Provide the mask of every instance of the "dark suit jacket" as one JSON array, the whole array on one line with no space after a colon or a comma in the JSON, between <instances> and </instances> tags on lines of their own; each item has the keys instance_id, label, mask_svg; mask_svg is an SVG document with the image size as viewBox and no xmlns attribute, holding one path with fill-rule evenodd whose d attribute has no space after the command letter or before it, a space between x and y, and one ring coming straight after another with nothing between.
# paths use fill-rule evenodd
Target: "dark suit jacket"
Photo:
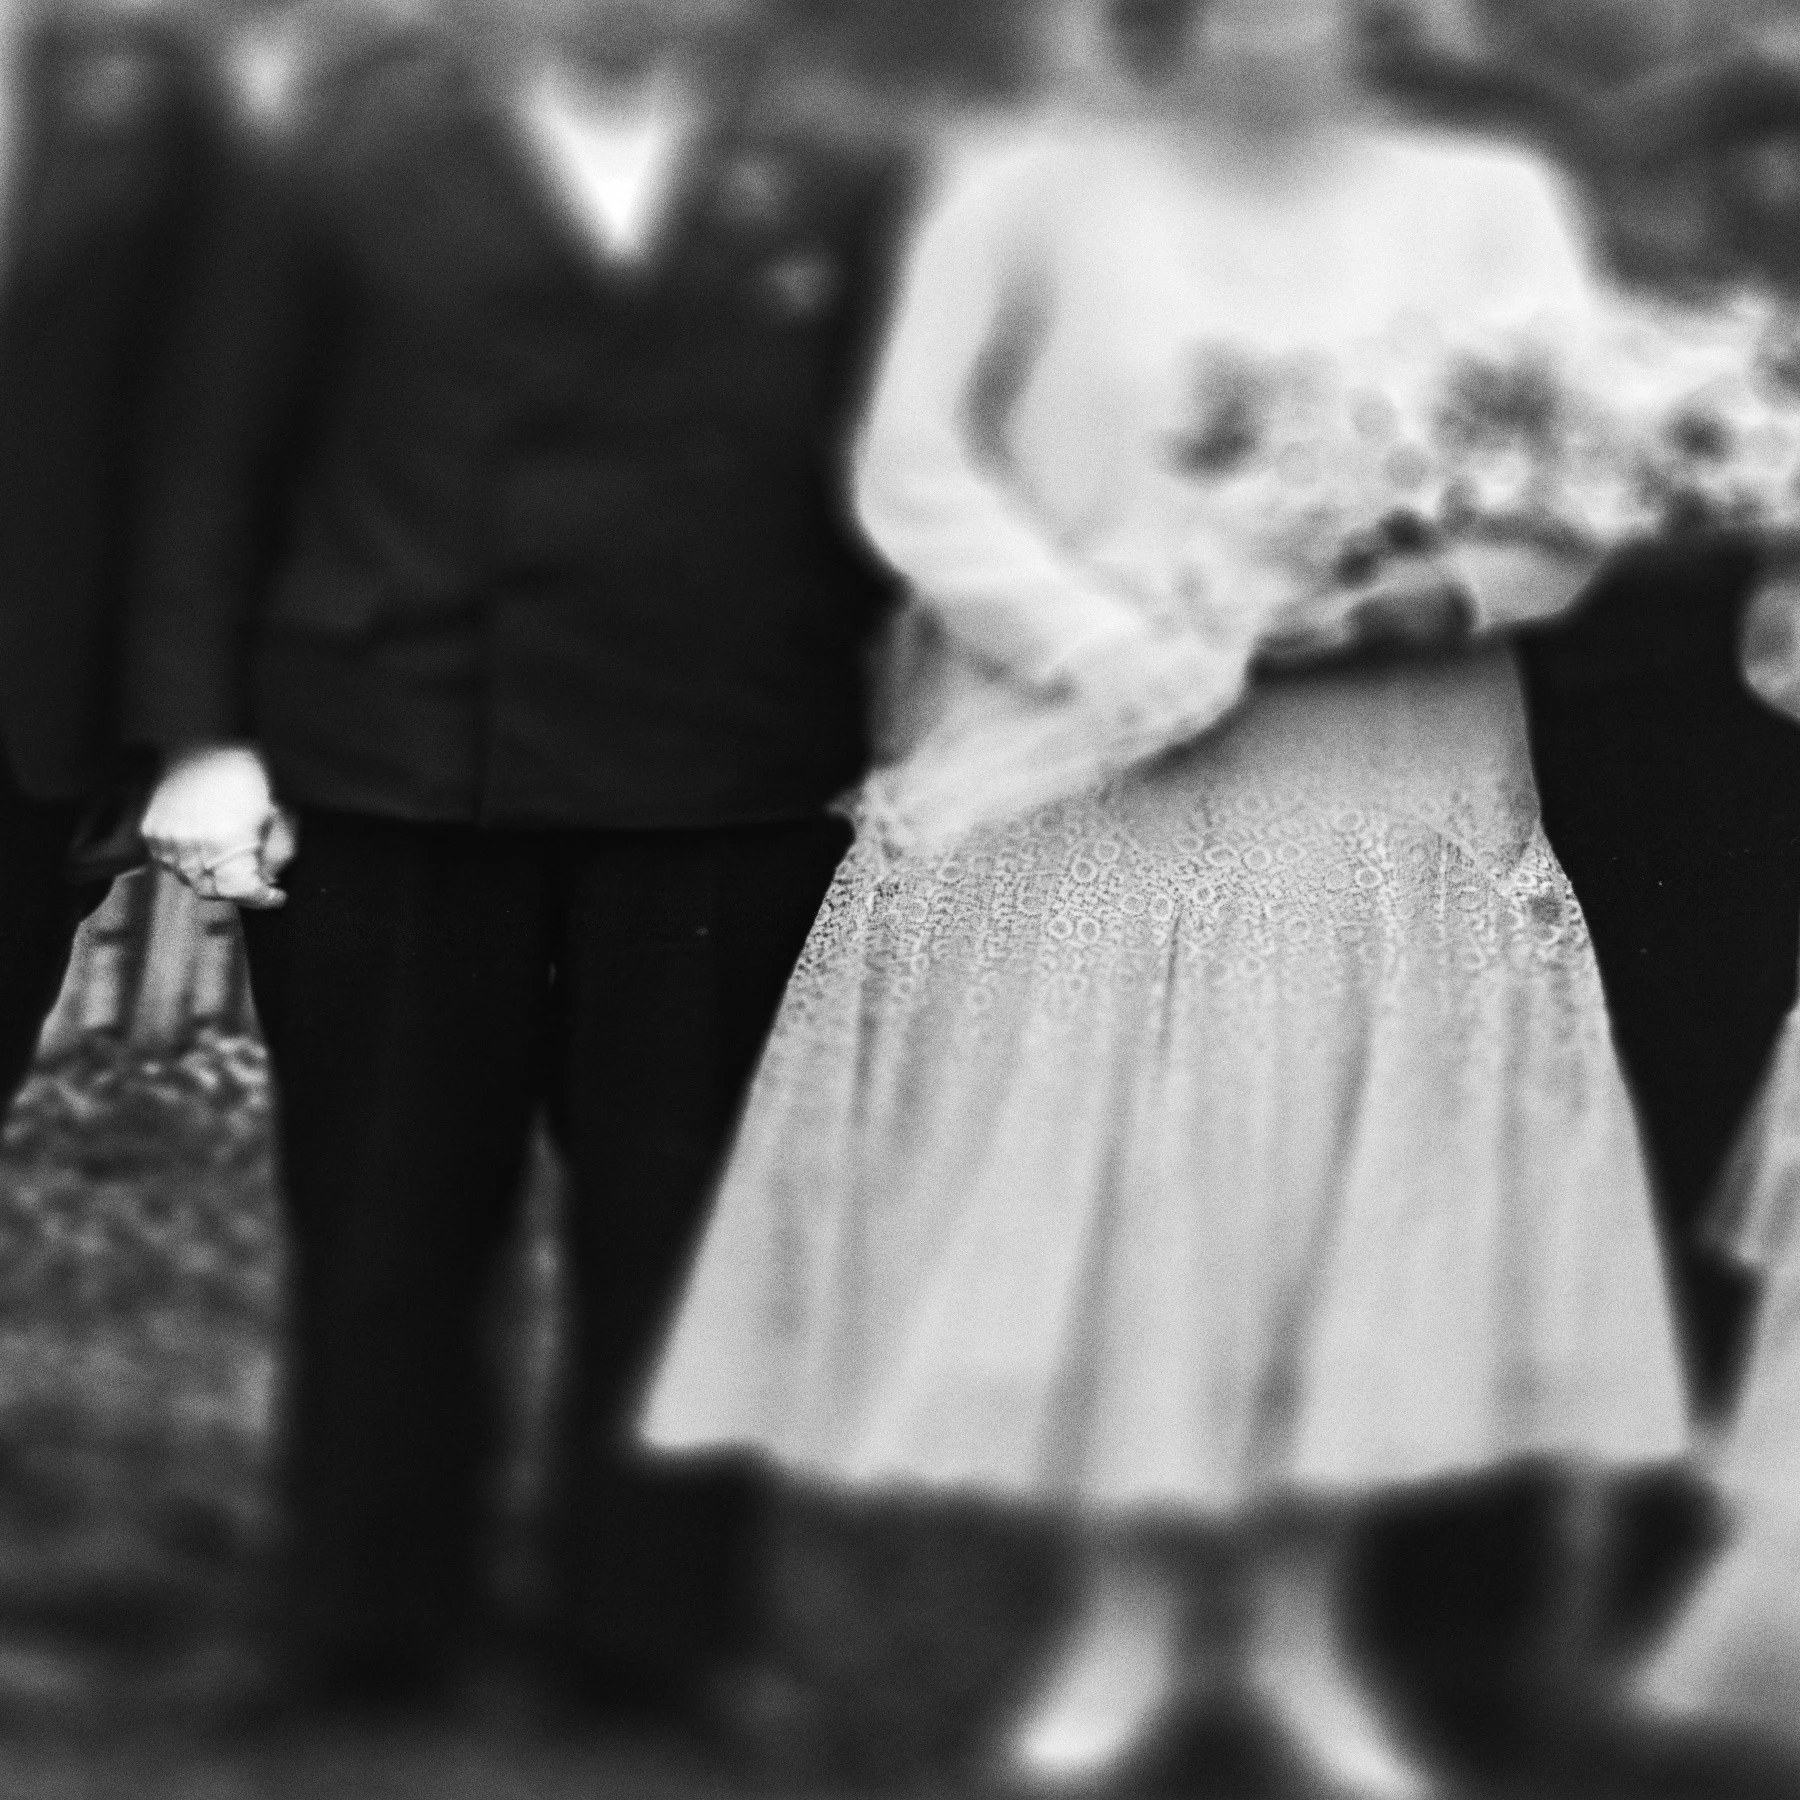
<instances>
[{"instance_id":1,"label":"dark suit jacket","mask_svg":"<svg viewBox=\"0 0 1800 1800\"><path fill-rule=\"evenodd\" d=\"M179 42L146 27L115 22L52 29L29 48L21 150L0 235L0 656L0 735L11 770L27 794L44 799L76 798L110 773L113 766L116 657L142 399L185 248L186 225L207 178L207 117L198 70Z\"/></svg>"},{"instance_id":2,"label":"dark suit jacket","mask_svg":"<svg viewBox=\"0 0 1800 1800\"><path fill-rule=\"evenodd\" d=\"M574 234L454 44L419 37L346 69L281 142L247 145L196 294L189 348L176 363L135 621L132 689L134 730L164 748L255 735L290 799L386 817L526 826L699 827L808 816L856 778L864 762L863 648L890 584L847 524L841 490L844 435L883 300L907 183L901 158L727 119L697 157L661 260L648 272L610 272Z\"/></svg>"}]
</instances>

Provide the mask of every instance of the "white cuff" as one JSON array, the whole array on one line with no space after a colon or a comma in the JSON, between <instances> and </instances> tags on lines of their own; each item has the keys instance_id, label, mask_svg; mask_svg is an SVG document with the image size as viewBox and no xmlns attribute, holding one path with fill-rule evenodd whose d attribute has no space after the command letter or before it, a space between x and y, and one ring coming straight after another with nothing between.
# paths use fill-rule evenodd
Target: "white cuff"
<instances>
[{"instance_id":1,"label":"white cuff","mask_svg":"<svg viewBox=\"0 0 1800 1800\"><path fill-rule=\"evenodd\" d=\"M1122 611L1065 638L1056 645L1047 657L1021 672L1033 686L1052 687L1067 677L1088 654L1101 647L1141 636L1149 630L1147 624L1132 614Z\"/></svg>"}]
</instances>

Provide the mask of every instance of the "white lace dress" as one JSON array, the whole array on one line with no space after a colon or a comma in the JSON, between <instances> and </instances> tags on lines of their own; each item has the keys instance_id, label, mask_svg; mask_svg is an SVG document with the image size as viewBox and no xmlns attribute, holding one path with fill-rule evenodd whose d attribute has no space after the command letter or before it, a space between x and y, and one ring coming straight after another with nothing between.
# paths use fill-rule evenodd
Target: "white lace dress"
<instances>
[{"instance_id":1,"label":"white lace dress","mask_svg":"<svg viewBox=\"0 0 1800 1800\"><path fill-rule=\"evenodd\" d=\"M1500 646L1457 658L1266 682L1192 747L921 851L865 828L829 893L776 1025L645 1415L648 1440L674 1452L748 1447L817 1482L1192 1516L1234 1511L1278 1491L1353 1494L1542 1454L1660 1460L1683 1448L1685 1412L1640 1149L1581 912L1541 830L1514 662ZM1448 311L1582 284L1581 262L1540 171L1508 153L1383 137L1356 142L1335 189L1285 217L1195 192L1153 145L1114 140L1041 145L974 176L921 239L861 455L863 512L877 540L912 582L941 666L900 700L941 720L1167 597L1166 446L1189 357L1208 341L1291 348L1414 304ZM1221 651L1220 711L1242 677Z\"/></svg>"}]
</instances>

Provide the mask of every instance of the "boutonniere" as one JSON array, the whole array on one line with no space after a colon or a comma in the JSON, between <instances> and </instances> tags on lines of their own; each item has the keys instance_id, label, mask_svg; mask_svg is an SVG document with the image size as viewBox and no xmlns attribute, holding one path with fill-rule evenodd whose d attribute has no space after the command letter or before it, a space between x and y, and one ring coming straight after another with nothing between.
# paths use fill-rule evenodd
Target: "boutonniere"
<instances>
[{"instance_id":1,"label":"boutonniere","mask_svg":"<svg viewBox=\"0 0 1800 1800\"><path fill-rule=\"evenodd\" d=\"M764 268L763 280L769 304L778 315L796 321L817 318L829 312L839 295L844 277L838 259L822 246L804 246L779 257Z\"/></svg>"}]
</instances>

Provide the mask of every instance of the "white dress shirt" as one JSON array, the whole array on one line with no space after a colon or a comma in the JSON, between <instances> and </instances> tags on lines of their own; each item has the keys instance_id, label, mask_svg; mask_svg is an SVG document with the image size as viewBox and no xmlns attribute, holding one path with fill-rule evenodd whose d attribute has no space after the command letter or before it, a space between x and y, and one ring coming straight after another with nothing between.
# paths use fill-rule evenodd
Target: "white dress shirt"
<instances>
[{"instance_id":1,"label":"white dress shirt","mask_svg":"<svg viewBox=\"0 0 1800 1800\"><path fill-rule=\"evenodd\" d=\"M602 257L614 262L634 263L648 258L669 212L679 168L694 131L694 109L672 82L655 82L624 96L584 88L563 69L551 65L527 88L523 101L523 121L529 139L568 216Z\"/></svg>"}]
</instances>

